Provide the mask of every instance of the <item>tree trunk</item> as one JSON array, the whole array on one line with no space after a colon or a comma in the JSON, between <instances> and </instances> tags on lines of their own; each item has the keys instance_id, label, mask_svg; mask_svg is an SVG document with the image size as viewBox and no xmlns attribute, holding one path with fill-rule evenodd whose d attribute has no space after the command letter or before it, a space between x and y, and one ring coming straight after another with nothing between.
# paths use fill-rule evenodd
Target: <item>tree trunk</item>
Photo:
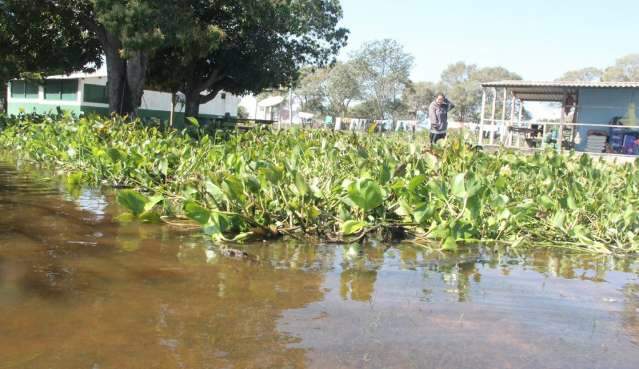
<instances>
[{"instance_id":1,"label":"tree trunk","mask_svg":"<svg viewBox=\"0 0 639 369\"><path fill-rule=\"evenodd\" d=\"M143 52L134 52L129 59L123 59L120 53L122 49L122 45L120 41L116 36L109 32L102 26L94 24L93 26L104 50L107 69L109 108L110 113L115 113L121 115L127 115L134 119L140 106L144 89L145 77L148 64L148 55Z\"/></svg>"},{"instance_id":2,"label":"tree trunk","mask_svg":"<svg viewBox=\"0 0 639 369\"><path fill-rule=\"evenodd\" d=\"M7 105L7 90L8 86L7 82L3 81L0 81L0 114L5 113L7 113L8 106Z\"/></svg>"},{"instance_id":3,"label":"tree trunk","mask_svg":"<svg viewBox=\"0 0 639 369\"><path fill-rule=\"evenodd\" d=\"M199 113L200 101L201 97L199 92L191 92L185 94L186 98L185 107L185 117L198 117Z\"/></svg>"},{"instance_id":4,"label":"tree trunk","mask_svg":"<svg viewBox=\"0 0 639 369\"><path fill-rule=\"evenodd\" d=\"M100 26L96 26L96 33L104 49L107 69L107 83L109 106L110 113L115 113L121 115L126 115L130 113L132 109L129 97L129 90L127 84L127 63L120 55L121 43L115 36Z\"/></svg>"},{"instance_id":5,"label":"tree trunk","mask_svg":"<svg viewBox=\"0 0 639 369\"><path fill-rule=\"evenodd\" d=\"M137 117L137 111L141 104L144 91L145 77L148 64L148 56L143 52L134 52L126 62L126 78L129 94L128 98L130 99L128 104L131 108L130 114L133 119Z\"/></svg>"}]
</instances>

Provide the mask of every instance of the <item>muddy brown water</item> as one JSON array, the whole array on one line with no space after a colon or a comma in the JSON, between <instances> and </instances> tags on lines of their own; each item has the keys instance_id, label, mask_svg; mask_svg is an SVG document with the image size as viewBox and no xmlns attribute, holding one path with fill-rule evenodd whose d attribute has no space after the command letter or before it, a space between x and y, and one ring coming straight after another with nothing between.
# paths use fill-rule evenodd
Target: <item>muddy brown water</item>
<instances>
[{"instance_id":1,"label":"muddy brown water","mask_svg":"<svg viewBox=\"0 0 639 369\"><path fill-rule=\"evenodd\" d=\"M311 245L290 241L242 246L251 260L228 259L197 233L187 233L159 225L119 224L112 219L120 211L107 193L89 189L67 191L61 183L42 174L6 163L0 165L0 368L68 369L149 368L639 368L639 265L636 260L573 255L554 251L512 252L476 247L453 255L429 252L409 245L370 244L362 246Z\"/></svg>"}]
</instances>

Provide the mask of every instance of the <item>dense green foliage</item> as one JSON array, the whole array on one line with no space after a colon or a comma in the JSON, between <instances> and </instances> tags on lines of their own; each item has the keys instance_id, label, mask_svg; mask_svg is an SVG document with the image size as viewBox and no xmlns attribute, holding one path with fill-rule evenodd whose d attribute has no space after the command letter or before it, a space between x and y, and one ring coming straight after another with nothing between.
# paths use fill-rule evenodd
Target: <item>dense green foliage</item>
<instances>
[{"instance_id":1,"label":"dense green foliage","mask_svg":"<svg viewBox=\"0 0 639 369\"><path fill-rule=\"evenodd\" d=\"M403 135L361 135L321 130L296 130L275 132L260 130L223 137L205 134L198 128L182 131L163 132L156 128L124 123L117 119L57 117L36 119L25 117L8 123L0 135L0 146L36 161L50 164L81 176L84 182L132 187L119 193L119 202L130 210L129 216L151 221L164 216L186 215L201 224L206 232L218 239L260 237L297 233L331 239L358 238L370 232L403 234L419 242L441 241L444 248L453 250L458 242L502 241L514 244L552 245L605 253L631 253L639 250L639 172L636 165L608 165L585 156L559 155L550 151L533 155L525 155L504 151L492 154L474 150L459 138L452 138L445 146L430 148L418 136L415 140Z\"/></svg>"}]
</instances>

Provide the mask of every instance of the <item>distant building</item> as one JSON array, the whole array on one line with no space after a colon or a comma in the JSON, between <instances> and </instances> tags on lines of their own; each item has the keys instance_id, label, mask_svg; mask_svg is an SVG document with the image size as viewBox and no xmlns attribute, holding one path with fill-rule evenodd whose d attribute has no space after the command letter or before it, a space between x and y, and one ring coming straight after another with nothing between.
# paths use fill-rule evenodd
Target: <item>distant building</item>
<instances>
[{"instance_id":1,"label":"distant building","mask_svg":"<svg viewBox=\"0 0 639 369\"><path fill-rule=\"evenodd\" d=\"M541 149L550 146L560 150L565 149L597 154L628 155L639 155L639 119L637 111L639 104L639 82L547 82L525 81L496 81L482 84L483 96L478 142L484 145L503 146L516 148ZM522 114L525 102L543 102L558 103L560 120L556 122L525 120Z\"/></svg>"},{"instance_id":2,"label":"distant building","mask_svg":"<svg viewBox=\"0 0 639 369\"><path fill-rule=\"evenodd\" d=\"M62 76L53 76L46 78L42 85L22 80L12 80L7 87L7 114L16 115L21 112L43 114L60 110L67 111L80 115L89 113L108 114L107 75L103 72L89 74L79 73ZM142 119L153 118L165 121L169 120L171 105L171 93L145 90L142 99L142 103L139 109L139 115ZM227 116L236 117L238 107L241 97L220 91L214 100L200 106L198 118L209 119ZM177 124L183 121L184 115L184 103L176 104L174 117Z\"/></svg>"}]
</instances>

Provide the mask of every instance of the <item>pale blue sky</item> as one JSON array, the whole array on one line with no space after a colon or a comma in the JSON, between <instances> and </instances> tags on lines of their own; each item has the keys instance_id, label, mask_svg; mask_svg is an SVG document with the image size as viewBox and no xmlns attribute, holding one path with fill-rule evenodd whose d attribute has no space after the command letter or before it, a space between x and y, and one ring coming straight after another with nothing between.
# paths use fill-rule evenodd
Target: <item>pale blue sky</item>
<instances>
[{"instance_id":1,"label":"pale blue sky","mask_svg":"<svg viewBox=\"0 0 639 369\"><path fill-rule=\"evenodd\" d=\"M564 71L591 66L602 68L613 64L616 58L631 53L639 53L639 0L566 0L544 1L490 0L451 0L443 1L421 0L342 0L344 15L343 25L351 30L349 45L342 53L342 59L366 41L387 38L394 38L403 44L406 50L415 56L414 80L438 80L442 70L449 64L459 61L486 66L503 66L531 80L551 80L560 76Z\"/></svg>"}]
</instances>

